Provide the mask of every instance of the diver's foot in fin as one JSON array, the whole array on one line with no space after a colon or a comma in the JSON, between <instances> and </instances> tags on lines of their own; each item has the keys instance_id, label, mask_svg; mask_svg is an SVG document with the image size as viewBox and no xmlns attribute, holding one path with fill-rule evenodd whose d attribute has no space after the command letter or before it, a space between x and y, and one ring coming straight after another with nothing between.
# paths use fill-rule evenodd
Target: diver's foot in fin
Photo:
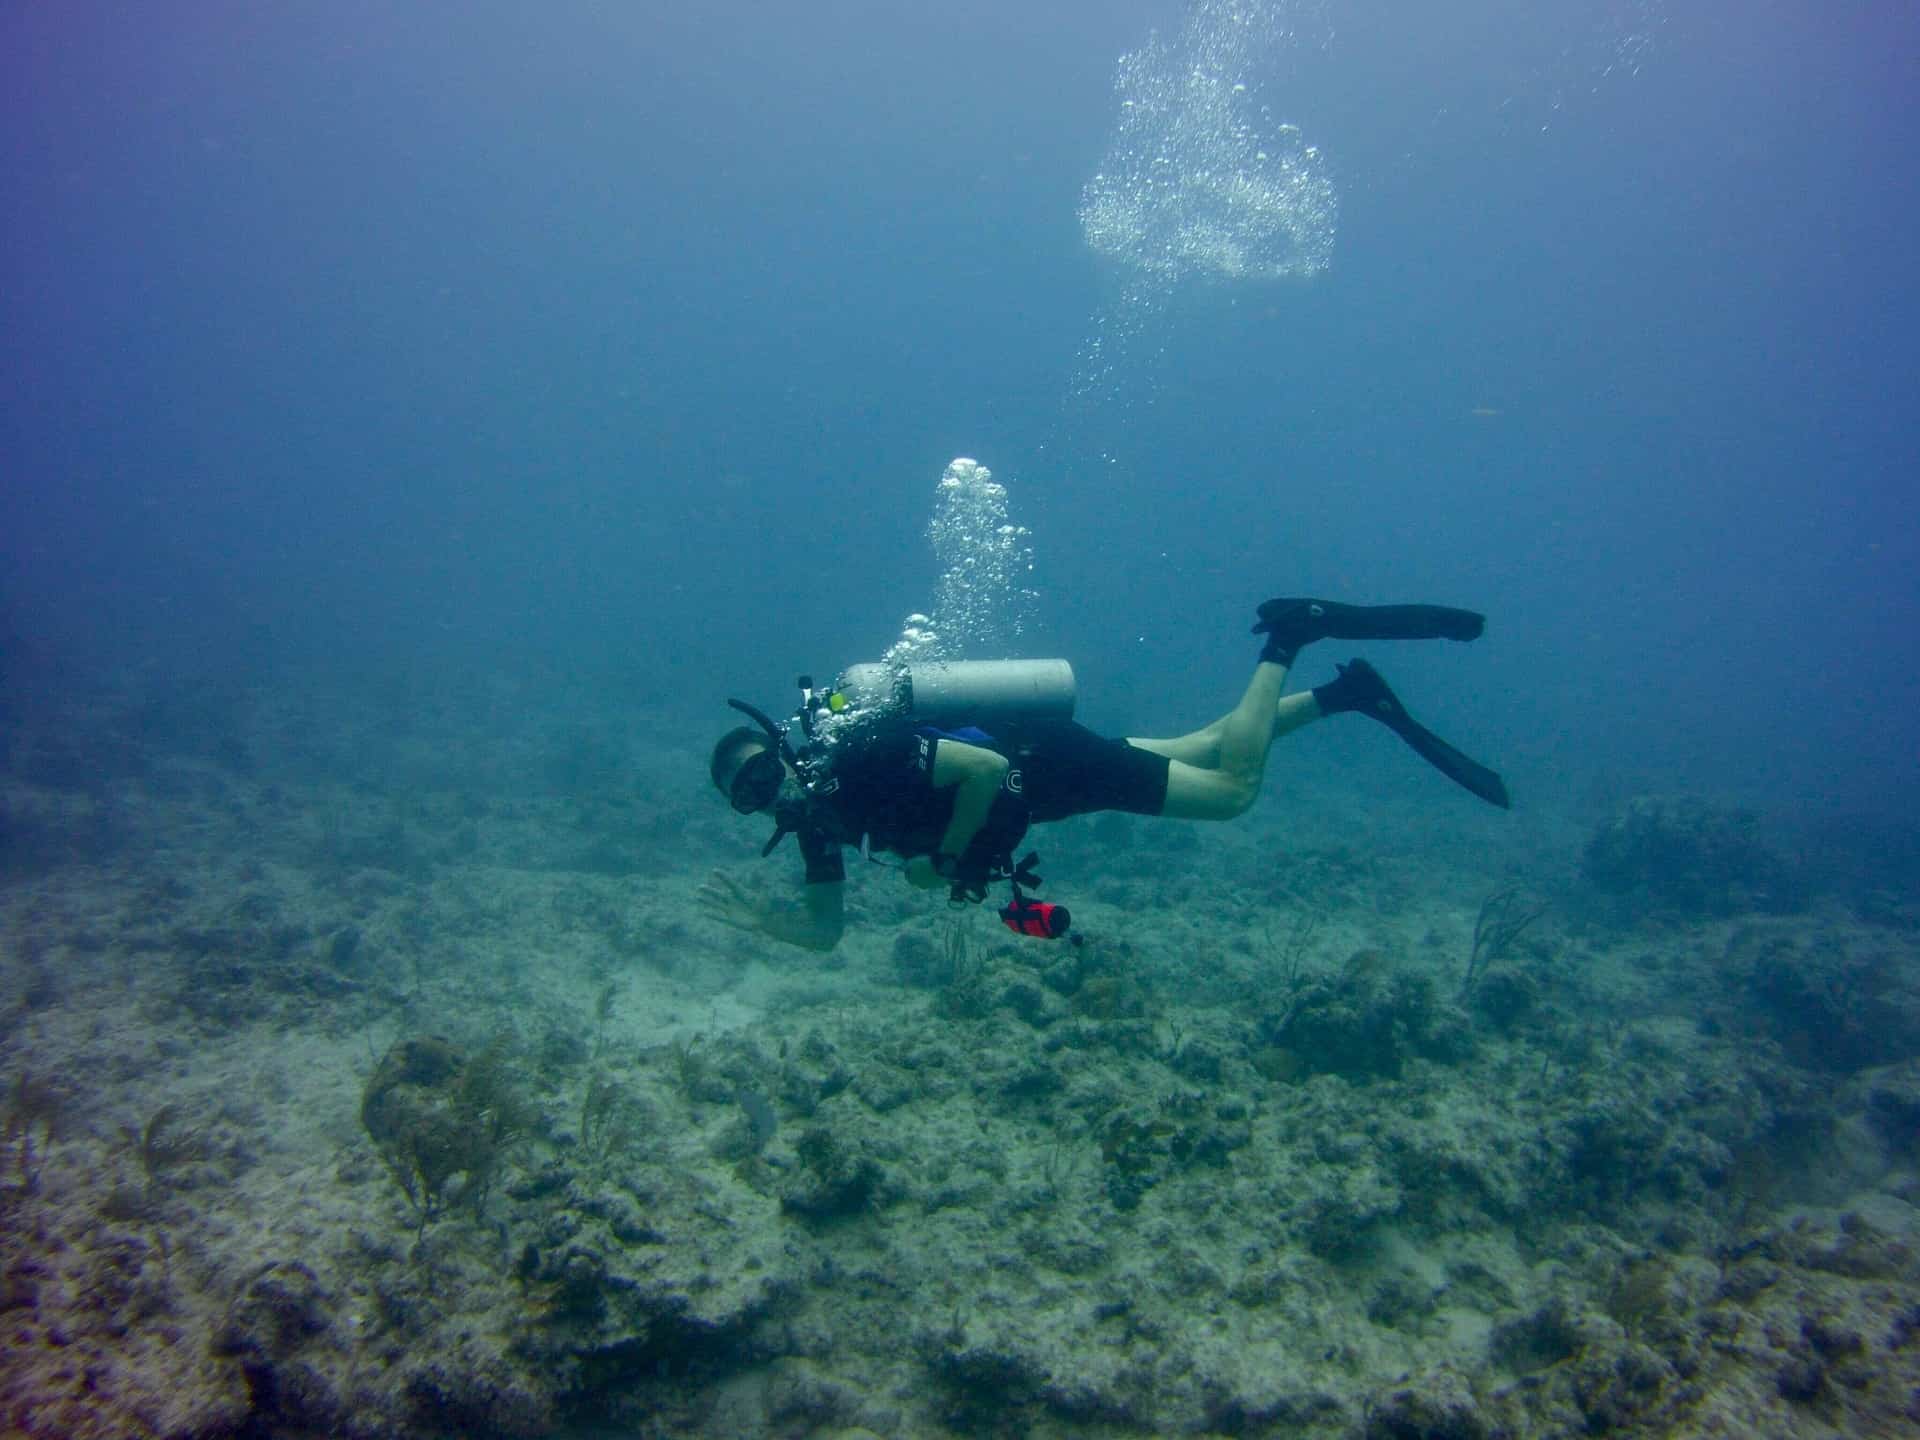
<instances>
[{"instance_id":1,"label":"diver's foot in fin","mask_svg":"<svg viewBox=\"0 0 1920 1440\"><path fill-rule=\"evenodd\" d=\"M1398 605L1362 606L1304 597L1281 597L1261 603L1254 632L1269 636L1261 658L1290 666L1299 649L1317 639L1449 639L1467 641L1478 638L1484 631L1485 615L1468 610L1436 605Z\"/></svg>"},{"instance_id":2,"label":"diver's foot in fin","mask_svg":"<svg viewBox=\"0 0 1920 1440\"><path fill-rule=\"evenodd\" d=\"M1398 734L1412 749L1442 773L1483 800L1502 809L1510 808L1510 798L1501 776L1470 758L1412 719L1378 672L1364 659L1357 659L1337 668L1338 678L1311 691L1323 716L1351 712L1370 716Z\"/></svg>"}]
</instances>

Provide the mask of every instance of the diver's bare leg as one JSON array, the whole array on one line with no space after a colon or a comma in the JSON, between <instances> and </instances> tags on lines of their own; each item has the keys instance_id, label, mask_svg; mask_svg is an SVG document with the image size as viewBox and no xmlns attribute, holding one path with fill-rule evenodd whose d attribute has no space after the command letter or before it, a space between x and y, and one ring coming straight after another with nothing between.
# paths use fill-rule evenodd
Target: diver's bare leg
<instances>
[{"instance_id":1,"label":"diver's bare leg","mask_svg":"<svg viewBox=\"0 0 1920 1440\"><path fill-rule=\"evenodd\" d=\"M1130 737L1128 743L1191 766L1204 769L1219 768L1221 735L1232 715L1228 714L1195 732L1168 739ZM1311 690L1280 697L1276 705L1272 736L1276 740L1322 717Z\"/></svg>"},{"instance_id":2,"label":"diver's bare leg","mask_svg":"<svg viewBox=\"0 0 1920 1440\"><path fill-rule=\"evenodd\" d=\"M1170 758L1167 795L1161 814L1173 818L1225 820L1243 813L1259 794L1267 752L1279 728L1281 695L1288 669L1274 662L1261 662L1237 708L1202 732L1174 741L1167 749L1152 741L1130 742ZM1297 726L1302 717L1297 708L1288 718ZM1203 764L1188 760L1182 755L1192 755Z\"/></svg>"},{"instance_id":3,"label":"diver's bare leg","mask_svg":"<svg viewBox=\"0 0 1920 1440\"><path fill-rule=\"evenodd\" d=\"M1273 739L1277 740L1323 717L1312 690L1307 690L1284 696L1277 703L1274 721Z\"/></svg>"}]
</instances>

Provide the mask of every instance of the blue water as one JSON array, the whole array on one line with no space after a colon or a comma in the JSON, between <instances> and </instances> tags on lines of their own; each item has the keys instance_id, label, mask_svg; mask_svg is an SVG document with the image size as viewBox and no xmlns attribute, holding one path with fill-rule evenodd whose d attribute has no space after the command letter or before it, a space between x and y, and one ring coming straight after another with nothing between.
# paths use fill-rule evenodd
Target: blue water
<instances>
[{"instance_id":1,"label":"blue water","mask_svg":"<svg viewBox=\"0 0 1920 1440\"><path fill-rule=\"evenodd\" d=\"M1915 6L1768 0L681 0L20 0L0 7L0 1285L7 1434L548 1434L1168 1434L1902 1433L1920 1392L1920 772L1920 349ZM1511 815L1447 783L1378 725L1338 718L1283 739L1253 813L1210 827L1100 814L1034 835L1072 940L1025 938L873 865L849 864L846 937L831 954L789 946L800 862L712 794L707 753L738 695L785 716L796 676L878 658L958 589L929 539L943 470L963 456L992 468L1016 533L973 538L1035 565L985 602L1031 613L1017 651L1074 662L1083 722L1104 733L1178 737L1229 709L1255 664L1254 606L1276 594L1472 606L1490 618L1475 644L1309 645L1295 690L1363 651L1426 724L1507 777Z\"/></svg>"},{"instance_id":2,"label":"blue water","mask_svg":"<svg viewBox=\"0 0 1920 1440\"><path fill-rule=\"evenodd\" d=\"M782 698L794 672L876 655L933 586L924 530L941 466L961 453L991 464L1034 537L1041 606L1027 649L1074 658L1096 726L1161 731L1216 713L1245 676L1251 605L1271 592L1453 601L1492 615L1484 644L1394 660L1424 714L1506 768L1522 801L1542 806L1600 781L1713 792L1792 809L1911 811L1915 800L1916 430L1914 19L1899 6L1625 3L1302 6L1264 81L1326 159L1341 200L1331 268L1308 280L1196 280L1177 287L1096 403L1070 401L1077 356L1122 279L1087 249L1074 210L1113 130L1115 59L1182 20L1174 3L924 6L199 4L12 6L0 20L1 587L14 678L138 671L184 687L289 670L349 685L389 672L565 673L720 728L725 693Z\"/></svg>"}]
</instances>

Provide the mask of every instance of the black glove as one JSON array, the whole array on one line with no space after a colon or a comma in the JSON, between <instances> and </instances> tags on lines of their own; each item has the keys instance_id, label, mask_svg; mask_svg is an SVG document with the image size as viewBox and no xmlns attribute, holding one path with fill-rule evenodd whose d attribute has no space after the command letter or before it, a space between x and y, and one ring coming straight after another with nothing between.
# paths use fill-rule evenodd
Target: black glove
<instances>
[{"instance_id":1,"label":"black glove","mask_svg":"<svg viewBox=\"0 0 1920 1440\"><path fill-rule=\"evenodd\" d=\"M996 796L986 821L959 857L936 857L936 871L951 881L950 900L955 903L978 903L984 900L988 888L999 872L1011 872L1013 851L1025 834L1030 824L1029 806L1018 795L1003 789Z\"/></svg>"},{"instance_id":2,"label":"black glove","mask_svg":"<svg viewBox=\"0 0 1920 1440\"><path fill-rule=\"evenodd\" d=\"M949 902L955 905L981 903L986 897L987 889L993 877L988 869L971 869L964 871L956 869L949 891Z\"/></svg>"}]
</instances>

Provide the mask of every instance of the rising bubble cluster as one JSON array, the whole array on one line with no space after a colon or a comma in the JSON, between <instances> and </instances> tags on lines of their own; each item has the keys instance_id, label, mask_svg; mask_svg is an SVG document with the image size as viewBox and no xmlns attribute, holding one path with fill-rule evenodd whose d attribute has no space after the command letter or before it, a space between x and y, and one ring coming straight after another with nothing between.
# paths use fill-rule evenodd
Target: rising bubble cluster
<instances>
[{"instance_id":1,"label":"rising bubble cluster","mask_svg":"<svg viewBox=\"0 0 1920 1440\"><path fill-rule=\"evenodd\" d=\"M1288 37L1283 7L1277 0L1196 0L1175 43L1154 36L1144 47L1121 57L1115 82L1120 111L1113 140L1101 169L1086 185L1078 215L1089 246L1162 288L1192 277L1275 279L1316 275L1330 263L1337 218L1337 196L1323 157L1295 125L1279 121L1258 95L1263 60Z\"/></svg>"},{"instance_id":2,"label":"rising bubble cluster","mask_svg":"<svg viewBox=\"0 0 1920 1440\"><path fill-rule=\"evenodd\" d=\"M941 570L931 616L918 614L907 617L901 636L883 657L888 665L903 666L930 660L1006 654L1024 630L1036 597L1030 586L1032 556L1028 531L1010 521L1006 488L993 480L990 469L962 456L949 463L937 487L934 513L927 532Z\"/></svg>"}]
</instances>

